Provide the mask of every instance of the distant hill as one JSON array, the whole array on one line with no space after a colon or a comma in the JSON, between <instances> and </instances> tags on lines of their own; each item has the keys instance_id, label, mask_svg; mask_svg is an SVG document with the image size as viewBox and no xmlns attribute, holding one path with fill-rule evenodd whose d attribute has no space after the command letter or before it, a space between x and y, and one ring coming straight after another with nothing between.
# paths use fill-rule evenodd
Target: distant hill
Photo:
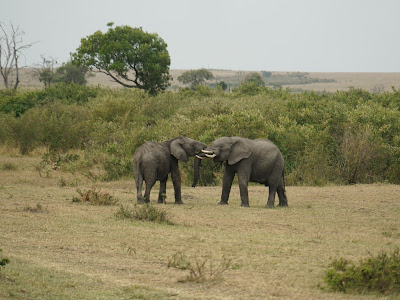
<instances>
[{"instance_id":1,"label":"distant hill","mask_svg":"<svg viewBox=\"0 0 400 300\"><path fill-rule=\"evenodd\" d=\"M299 91L308 90L332 92L338 90L345 90L351 87L361 88L370 91L378 92L391 90L393 85L397 90L400 86L400 72L392 73L365 73L343 72L273 72L259 72L263 77L267 85L278 86L285 88L289 88L294 91ZM241 83L247 74L251 73L250 71L220 70L210 69L215 78L211 83L216 83L222 81L231 86L234 86ZM21 70L21 81L19 87L28 89L33 88L44 87L34 75L34 70L28 68ZM93 77L88 78L88 84L106 86L112 88L122 87L113 81L106 75L99 73L95 73ZM178 88L183 86L177 79L185 70L170 70L170 73L173 78L170 89ZM2 84L0 88L5 88Z\"/></svg>"}]
</instances>

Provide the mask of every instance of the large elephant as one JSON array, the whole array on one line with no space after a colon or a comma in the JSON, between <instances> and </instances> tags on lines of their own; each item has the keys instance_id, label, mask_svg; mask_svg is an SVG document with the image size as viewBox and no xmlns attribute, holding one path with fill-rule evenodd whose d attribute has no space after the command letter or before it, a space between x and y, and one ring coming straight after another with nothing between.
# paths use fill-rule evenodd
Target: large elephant
<instances>
[{"instance_id":1,"label":"large elephant","mask_svg":"<svg viewBox=\"0 0 400 300\"><path fill-rule=\"evenodd\" d=\"M175 204L182 204L181 195L181 178L178 163L179 161L187 162L189 157L192 157L206 147L206 144L200 142L187 137L179 137L174 139L159 143L153 142L146 142L137 149L133 158L133 170L136 183L137 193L137 203L143 203L142 194L142 185L144 180L146 184L144 198L144 202L150 202L150 192L156 181L160 181L160 187L158 201L160 203L165 203L166 185L169 173L171 173L175 195Z\"/></svg>"},{"instance_id":2,"label":"large elephant","mask_svg":"<svg viewBox=\"0 0 400 300\"><path fill-rule=\"evenodd\" d=\"M221 137L213 142L210 146L202 150L202 153L196 155L196 159L213 158L215 162L226 162L223 178L223 184L220 204L227 204L233 180L237 172L241 201L241 206L249 207L248 192L248 182L257 182L269 187L269 195L267 203L268 208L274 207L275 195L278 192L279 202L279 206L288 206L287 198L285 194L284 173L284 159L279 149L270 141L266 139L261 139L251 140L246 138L236 137ZM195 176L193 184L195 186L198 179L198 173L199 162L195 167Z\"/></svg>"}]
</instances>

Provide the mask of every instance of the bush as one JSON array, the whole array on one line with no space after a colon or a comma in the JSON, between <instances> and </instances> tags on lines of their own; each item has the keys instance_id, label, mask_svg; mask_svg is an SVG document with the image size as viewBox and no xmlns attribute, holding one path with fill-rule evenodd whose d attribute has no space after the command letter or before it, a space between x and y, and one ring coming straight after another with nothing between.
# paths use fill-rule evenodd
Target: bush
<instances>
[{"instance_id":1,"label":"bush","mask_svg":"<svg viewBox=\"0 0 400 300\"><path fill-rule=\"evenodd\" d=\"M45 96L46 102L61 102L67 104L82 104L88 102L89 98L94 98L97 96L99 89L97 88L87 86L74 83L67 84L63 83L56 83L45 88L44 93L45 91Z\"/></svg>"},{"instance_id":2,"label":"bush","mask_svg":"<svg viewBox=\"0 0 400 300\"><path fill-rule=\"evenodd\" d=\"M5 266L9 263L10 263L10 260L7 258L2 256L1 253L4 250L0 249L0 271L1 269L1 268Z\"/></svg>"},{"instance_id":3,"label":"bush","mask_svg":"<svg viewBox=\"0 0 400 300\"><path fill-rule=\"evenodd\" d=\"M102 180L117 180L125 176L131 175L133 166L132 160L133 154L136 148L137 134L128 129L115 123L107 122L97 122L92 125L92 131L88 137L88 141L85 145L85 149L86 159L89 165L95 164L100 166L102 173L96 178Z\"/></svg>"},{"instance_id":4,"label":"bush","mask_svg":"<svg viewBox=\"0 0 400 300\"><path fill-rule=\"evenodd\" d=\"M43 121L41 112L39 110L35 110L23 115L19 118L8 119L9 123L7 125L8 128L7 133L8 134L7 139L10 143L15 145L19 150L22 155L28 154L30 152L40 145L40 141L42 140L43 128Z\"/></svg>"},{"instance_id":5,"label":"bush","mask_svg":"<svg viewBox=\"0 0 400 300\"><path fill-rule=\"evenodd\" d=\"M222 274L230 268L232 263L230 259L223 257L219 263L215 262L211 254L209 254L202 258L196 257L191 261L183 252L177 252L169 259L168 264L168 268L172 267L181 270L189 270L189 275L185 278L179 281L182 282L195 282L199 283L208 281L209 282L214 282L222 278Z\"/></svg>"},{"instance_id":6,"label":"bush","mask_svg":"<svg viewBox=\"0 0 400 300\"><path fill-rule=\"evenodd\" d=\"M47 106L33 108L18 118L10 118L4 115L0 117L0 123L7 123L4 130L0 130L0 134L4 135L6 140L15 145L20 149L21 154L26 154L39 146L43 146L47 147L49 151L56 151L58 150L65 151L69 149L78 149L82 147L86 140L90 129L87 119L87 112L85 108L74 105L56 104L46 105Z\"/></svg>"},{"instance_id":7,"label":"bush","mask_svg":"<svg viewBox=\"0 0 400 300\"><path fill-rule=\"evenodd\" d=\"M396 294L400 293L400 253L398 248L391 253L382 252L376 256L369 256L371 257L359 261L359 264L357 265L343 258L336 259L330 264L329 268L325 273L324 279L329 288L335 291L360 293L371 292L376 292L382 294Z\"/></svg>"},{"instance_id":8,"label":"bush","mask_svg":"<svg viewBox=\"0 0 400 300\"><path fill-rule=\"evenodd\" d=\"M82 191L79 189L77 189L77 193L81 196L79 197L73 197L73 202L82 202L87 203L93 205L104 206L108 206L115 205L118 201L118 200L108 193L104 192L100 192L102 190L95 188L86 191Z\"/></svg>"},{"instance_id":9,"label":"bush","mask_svg":"<svg viewBox=\"0 0 400 300\"><path fill-rule=\"evenodd\" d=\"M184 135L208 144L222 136L241 136L249 138L268 138L276 144L284 156L288 184L299 184L322 185L330 183L366 183L386 181L392 183L400 183L400 94L398 90L388 93L371 93L357 88L330 94L326 93L305 92L293 94L288 90L259 87L247 83L239 87L232 93L226 93L207 87L201 87L196 90L163 93L153 97L139 90L90 88L78 86L55 85L40 91L11 93L0 91L0 143L17 146L24 155L38 147L45 147L50 151L64 152L73 149L81 149L85 152L83 158L87 166L98 169L95 178L102 180L115 180L132 174L132 156L136 149L146 141L160 142ZM208 160L201 169L200 185L220 185L222 167ZM192 163L180 164L184 184L190 184L193 177Z\"/></svg>"},{"instance_id":10,"label":"bush","mask_svg":"<svg viewBox=\"0 0 400 300\"><path fill-rule=\"evenodd\" d=\"M80 104L86 103L90 99L96 97L99 91L98 88L89 87L73 83L69 84L62 83L58 83L49 86L42 90L38 90L26 92L18 92L0 91L0 112L8 114L13 114L15 117L19 117L32 108L38 105L44 105L49 103Z\"/></svg>"},{"instance_id":11,"label":"bush","mask_svg":"<svg viewBox=\"0 0 400 300\"><path fill-rule=\"evenodd\" d=\"M14 115L15 117L19 117L27 111L43 101L45 98L45 92L42 90L35 90L37 91L23 92L25 93L18 92L0 91L0 112Z\"/></svg>"},{"instance_id":12,"label":"bush","mask_svg":"<svg viewBox=\"0 0 400 300\"><path fill-rule=\"evenodd\" d=\"M116 216L122 219L134 219L144 221L159 223L164 223L170 225L175 224L170 220L166 210L158 208L150 204L145 204L143 205L136 205L131 209L121 206L119 210L117 211Z\"/></svg>"}]
</instances>

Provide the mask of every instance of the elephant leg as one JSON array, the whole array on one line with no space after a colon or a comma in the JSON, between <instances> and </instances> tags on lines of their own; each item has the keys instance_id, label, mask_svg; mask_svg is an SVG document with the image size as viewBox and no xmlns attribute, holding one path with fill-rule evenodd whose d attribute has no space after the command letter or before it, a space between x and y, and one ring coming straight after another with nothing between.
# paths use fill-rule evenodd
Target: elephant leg
<instances>
[{"instance_id":1,"label":"elephant leg","mask_svg":"<svg viewBox=\"0 0 400 300\"><path fill-rule=\"evenodd\" d=\"M142 195L142 190L143 178L141 174L138 174L136 180L137 199L137 203L140 204L144 203L143 202Z\"/></svg>"},{"instance_id":2,"label":"elephant leg","mask_svg":"<svg viewBox=\"0 0 400 300\"><path fill-rule=\"evenodd\" d=\"M174 188L175 200L175 204L183 204L182 200L181 199L181 179L180 172L178 167L177 167L171 172L171 176Z\"/></svg>"},{"instance_id":3,"label":"elephant leg","mask_svg":"<svg viewBox=\"0 0 400 300\"><path fill-rule=\"evenodd\" d=\"M277 191L277 186L275 185L270 185L269 188L269 195L266 208L274 208L275 199L275 195Z\"/></svg>"},{"instance_id":4,"label":"elephant leg","mask_svg":"<svg viewBox=\"0 0 400 300\"><path fill-rule=\"evenodd\" d=\"M167 177L160 181L160 187L158 199L158 203L165 203L166 195L166 185L168 177L167 175Z\"/></svg>"},{"instance_id":5,"label":"elephant leg","mask_svg":"<svg viewBox=\"0 0 400 300\"><path fill-rule=\"evenodd\" d=\"M156 181L157 180L146 180L145 182L146 184L144 196L144 202L146 203L150 203L150 194L151 190L154 185Z\"/></svg>"},{"instance_id":6,"label":"elephant leg","mask_svg":"<svg viewBox=\"0 0 400 300\"><path fill-rule=\"evenodd\" d=\"M249 182L248 176L242 175L239 172L238 175L238 179L240 192L241 202L241 206L244 207L249 207L248 190L248 180Z\"/></svg>"},{"instance_id":7,"label":"elephant leg","mask_svg":"<svg viewBox=\"0 0 400 300\"><path fill-rule=\"evenodd\" d=\"M227 205L230 193L231 187L235 174L234 170L227 164L227 165L224 172L223 179L223 184L222 191L221 200L219 203L219 205Z\"/></svg>"},{"instance_id":8,"label":"elephant leg","mask_svg":"<svg viewBox=\"0 0 400 300\"><path fill-rule=\"evenodd\" d=\"M288 203L284 188L282 187L284 186L278 186L277 193L278 193L279 201L279 206L283 207L287 207L288 205Z\"/></svg>"}]
</instances>

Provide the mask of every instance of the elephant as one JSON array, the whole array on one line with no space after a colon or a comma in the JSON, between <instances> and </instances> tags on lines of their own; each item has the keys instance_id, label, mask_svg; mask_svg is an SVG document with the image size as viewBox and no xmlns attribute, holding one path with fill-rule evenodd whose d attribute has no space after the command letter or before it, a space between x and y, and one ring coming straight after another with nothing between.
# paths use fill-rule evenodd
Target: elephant
<instances>
[{"instance_id":1,"label":"elephant","mask_svg":"<svg viewBox=\"0 0 400 300\"><path fill-rule=\"evenodd\" d=\"M135 153L133 159L133 170L136 183L137 193L137 204L143 203L142 194L142 190L143 180L146 184L143 202L150 203L150 192L156 181L160 181L160 188L159 192L158 203L165 203L166 185L169 173L171 173L175 195L175 204L182 204L181 195L181 178L178 163L179 161L187 162L189 158L194 156L207 146L205 144L184 136L181 136L176 138L166 141L160 143L147 141L138 148Z\"/></svg>"},{"instance_id":2,"label":"elephant","mask_svg":"<svg viewBox=\"0 0 400 300\"><path fill-rule=\"evenodd\" d=\"M221 200L219 204L224 205L228 204L228 201L232 183L235 175L237 173L242 207L249 207L248 190L248 182L257 182L269 187L269 194L267 204L267 208L274 208L275 196L277 192L279 199L279 206L288 206L288 203L285 190L284 172L285 166L283 157L277 146L269 140L265 139L257 139L253 140L240 137L222 137L217 139L209 146L196 155L196 159L214 158L214 162L226 162L223 178L223 182ZM193 182L193 186L197 184L200 162L195 162L195 177Z\"/></svg>"}]
</instances>

